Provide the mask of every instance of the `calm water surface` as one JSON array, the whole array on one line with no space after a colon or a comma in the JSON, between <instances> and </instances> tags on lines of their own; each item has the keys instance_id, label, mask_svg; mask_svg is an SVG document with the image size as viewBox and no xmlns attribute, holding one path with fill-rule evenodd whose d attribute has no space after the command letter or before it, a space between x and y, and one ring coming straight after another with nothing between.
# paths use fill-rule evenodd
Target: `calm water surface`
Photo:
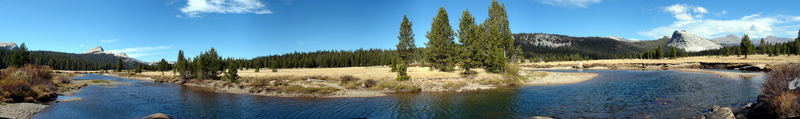
<instances>
[{"instance_id":1,"label":"calm water surface","mask_svg":"<svg viewBox=\"0 0 800 119\"><path fill-rule=\"evenodd\" d=\"M63 118L140 118L153 113L165 113L177 118L351 118L526 118L533 116L548 116L562 118L592 117L601 118L640 118L644 117L667 118L689 117L698 115L715 105L728 106L738 106L755 101L763 81L760 76L750 79L726 79L707 74L666 71L595 70L581 71L601 73L597 78L582 83L556 86L537 86L501 89L486 91L463 93L438 93L392 94L388 96L367 98L332 98L326 99L304 98L286 98L217 93L204 89L157 83L90 74L76 79L98 79L111 80L129 83L129 85L109 86L87 86L73 97L83 97L83 101L57 103L33 117L40 119ZM577 71L556 71L560 72L579 72Z\"/></svg>"}]
</instances>

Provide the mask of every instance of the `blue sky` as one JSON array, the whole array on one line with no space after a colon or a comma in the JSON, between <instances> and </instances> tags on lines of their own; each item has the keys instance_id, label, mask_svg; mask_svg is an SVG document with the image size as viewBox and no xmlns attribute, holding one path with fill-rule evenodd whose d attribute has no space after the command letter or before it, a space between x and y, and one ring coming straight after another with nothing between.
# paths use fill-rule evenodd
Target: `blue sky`
<instances>
[{"instance_id":1,"label":"blue sky","mask_svg":"<svg viewBox=\"0 0 800 119\"><path fill-rule=\"evenodd\" d=\"M468 9L481 21L485 19L490 1L486 0L0 0L0 41L26 43L30 49L80 53L95 46L101 46L110 51L125 52L131 56L144 61L154 61L163 58L174 61L178 50L185 50L188 56L193 56L212 47L216 48L224 57L248 58L299 51L332 50L348 50L362 48L393 49L402 15L407 14L413 23L418 46L422 46L427 40L425 35L438 8L444 6L450 15L451 25L456 26L462 11ZM719 37L729 34L741 35L746 33L756 37L774 36L795 38L800 27L800 15L797 0L669 0L501 0L506 6L509 14L512 31L516 33L551 33L578 36L614 36L637 40L652 40L681 29L709 38Z\"/></svg>"}]
</instances>

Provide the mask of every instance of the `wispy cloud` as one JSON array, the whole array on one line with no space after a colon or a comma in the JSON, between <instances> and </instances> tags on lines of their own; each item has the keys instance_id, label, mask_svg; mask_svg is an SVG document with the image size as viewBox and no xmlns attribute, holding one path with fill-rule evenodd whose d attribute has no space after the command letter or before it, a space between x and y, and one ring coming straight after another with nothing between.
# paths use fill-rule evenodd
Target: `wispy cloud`
<instances>
[{"instance_id":1,"label":"wispy cloud","mask_svg":"<svg viewBox=\"0 0 800 119\"><path fill-rule=\"evenodd\" d=\"M158 54L160 54L162 50L170 49L170 47L166 46L157 46L153 47L140 47L128 48L113 50L108 50L108 52L111 52L117 54L121 53L125 53L130 57L136 58L140 57L153 55Z\"/></svg>"},{"instance_id":2,"label":"wispy cloud","mask_svg":"<svg viewBox=\"0 0 800 119\"><path fill-rule=\"evenodd\" d=\"M107 43L112 43L120 41L117 39L111 39L109 40L100 40L100 42Z\"/></svg>"},{"instance_id":3,"label":"wispy cloud","mask_svg":"<svg viewBox=\"0 0 800 119\"><path fill-rule=\"evenodd\" d=\"M564 7L577 8L586 8L590 6L592 4L594 4L602 2L602 0L537 0L543 4L554 6Z\"/></svg>"},{"instance_id":4,"label":"wispy cloud","mask_svg":"<svg viewBox=\"0 0 800 119\"><path fill-rule=\"evenodd\" d=\"M266 7L261 1L257 0L187 0L186 6L180 9L181 12L190 17L201 17L202 14L211 13L218 13L225 14L229 13L240 14L245 14L249 13L256 14L270 14L273 12L266 8Z\"/></svg>"},{"instance_id":5,"label":"wispy cloud","mask_svg":"<svg viewBox=\"0 0 800 119\"><path fill-rule=\"evenodd\" d=\"M738 35L747 34L752 37L781 36L793 36L797 29L800 28L800 20L798 16L772 15L763 15L759 13L753 14L736 19L729 19L725 20L719 19L707 19L702 16L709 13L704 7L681 4L668 6L663 8L664 11L671 13L676 20L672 24L658 27L649 30L637 32L641 35L654 38L671 35L674 30L686 30L690 32L706 38L710 38L721 37L725 35L732 34ZM725 10L721 14L727 13Z\"/></svg>"}]
</instances>

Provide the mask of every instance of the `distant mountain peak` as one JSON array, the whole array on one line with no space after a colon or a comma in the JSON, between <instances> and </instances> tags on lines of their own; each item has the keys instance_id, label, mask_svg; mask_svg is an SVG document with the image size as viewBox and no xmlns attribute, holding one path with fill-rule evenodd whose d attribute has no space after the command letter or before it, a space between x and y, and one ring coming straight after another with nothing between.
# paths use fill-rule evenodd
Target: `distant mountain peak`
<instances>
[{"instance_id":1,"label":"distant mountain peak","mask_svg":"<svg viewBox=\"0 0 800 119\"><path fill-rule=\"evenodd\" d=\"M11 42L0 42L0 49L6 49L11 50L16 49L19 47L15 44L17 43Z\"/></svg>"},{"instance_id":2,"label":"distant mountain peak","mask_svg":"<svg viewBox=\"0 0 800 119\"><path fill-rule=\"evenodd\" d=\"M84 54L102 54L100 53L104 54L106 53L102 47L101 46L97 46L95 47L90 49L84 52Z\"/></svg>"},{"instance_id":3,"label":"distant mountain peak","mask_svg":"<svg viewBox=\"0 0 800 119\"><path fill-rule=\"evenodd\" d=\"M693 52L697 52L706 50L710 50L722 48L722 46L717 43L707 40L701 37L683 30L679 30L674 32L672 36L667 45L667 46L679 48L686 50L684 51Z\"/></svg>"},{"instance_id":4,"label":"distant mountain peak","mask_svg":"<svg viewBox=\"0 0 800 119\"><path fill-rule=\"evenodd\" d=\"M114 53L112 52L106 51L100 46L96 46L84 52L84 54L105 54L117 56L117 57L130 58L125 52Z\"/></svg>"}]
</instances>

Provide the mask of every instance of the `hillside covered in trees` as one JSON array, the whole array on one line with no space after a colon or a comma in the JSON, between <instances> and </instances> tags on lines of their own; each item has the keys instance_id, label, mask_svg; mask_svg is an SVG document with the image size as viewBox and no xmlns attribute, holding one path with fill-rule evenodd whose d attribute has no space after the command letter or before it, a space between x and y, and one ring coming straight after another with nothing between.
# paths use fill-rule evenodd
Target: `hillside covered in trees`
<instances>
[{"instance_id":1,"label":"hillside covered in trees","mask_svg":"<svg viewBox=\"0 0 800 119\"><path fill-rule=\"evenodd\" d=\"M43 65L50 66L50 68L58 70L108 70L115 69L116 63L120 60L124 61L123 62L124 69L130 69L135 67L142 63L137 62L130 58L119 57L109 54L80 54L59 52L49 51L26 51L29 53L28 57L29 63L37 65ZM4 68L8 67L9 62L7 62L11 60L11 55L14 50L4 49L0 49L0 60L4 61L0 63L0 68ZM24 48L24 45L19 48Z\"/></svg>"},{"instance_id":2,"label":"hillside covered in trees","mask_svg":"<svg viewBox=\"0 0 800 119\"><path fill-rule=\"evenodd\" d=\"M549 61L568 60L577 58L584 59L603 59L626 58L632 58L637 57L641 52L654 49L659 46L665 46L670 39L666 37L655 40L639 41L629 41L606 37L575 37L555 34L533 33L519 33L514 35L516 44L522 49L523 55L526 59L530 59L536 61L540 60Z\"/></svg>"}]
</instances>

